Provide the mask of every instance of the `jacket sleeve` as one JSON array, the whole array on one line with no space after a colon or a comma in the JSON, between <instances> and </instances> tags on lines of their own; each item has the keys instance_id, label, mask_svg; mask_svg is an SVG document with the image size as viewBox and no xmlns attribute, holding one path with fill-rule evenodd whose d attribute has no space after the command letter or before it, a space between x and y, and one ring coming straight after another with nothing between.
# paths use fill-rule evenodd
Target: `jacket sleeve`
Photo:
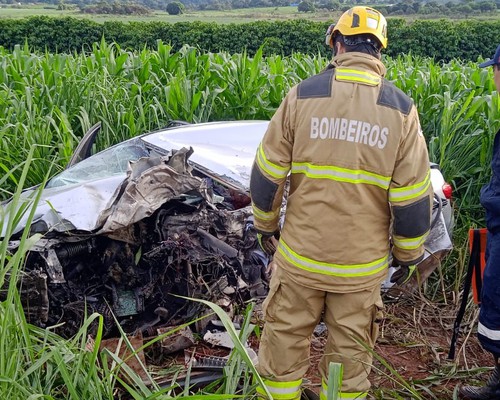
<instances>
[{"instance_id":1,"label":"jacket sleeve","mask_svg":"<svg viewBox=\"0 0 500 400\"><path fill-rule=\"evenodd\" d=\"M257 150L256 157L252 169L250 183L250 190L255 228L262 233L273 233L278 230L280 213L286 180L291 167L294 131L296 103L296 88L293 88L285 98L272 118L265 134Z\"/></svg>"},{"instance_id":2,"label":"jacket sleeve","mask_svg":"<svg viewBox=\"0 0 500 400\"><path fill-rule=\"evenodd\" d=\"M409 265L417 263L424 257L424 243L430 229L433 199L433 189L431 184L429 159L426 142L421 130L417 111L414 105L407 118L405 133L402 138L389 191L389 200L392 211L392 228L393 256L396 262L402 265Z\"/></svg>"}]
</instances>

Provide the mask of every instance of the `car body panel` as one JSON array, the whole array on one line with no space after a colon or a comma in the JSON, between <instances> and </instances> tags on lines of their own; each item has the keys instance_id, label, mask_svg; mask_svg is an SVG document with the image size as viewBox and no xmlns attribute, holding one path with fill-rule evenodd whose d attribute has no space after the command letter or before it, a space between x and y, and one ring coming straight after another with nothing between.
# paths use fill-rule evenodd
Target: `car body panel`
<instances>
[{"instance_id":1,"label":"car body panel","mask_svg":"<svg viewBox=\"0 0 500 400\"><path fill-rule=\"evenodd\" d=\"M254 160L257 148L268 126L269 121L248 121L246 122L231 122L188 125L144 136L142 140L160 148L173 149L187 148L192 147L194 152L190 158L191 162L217 174L222 180L237 183L241 189L248 190L249 186L251 166Z\"/></svg>"},{"instance_id":2,"label":"car body panel","mask_svg":"<svg viewBox=\"0 0 500 400\"><path fill-rule=\"evenodd\" d=\"M96 138L101 128L101 123L99 122L92 126L87 132L79 143L67 165L66 164L66 169L89 157L92 155L92 148L94 144Z\"/></svg>"},{"instance_id":3,"label":"car body panel","mask_svg":"<svg viewBox=\"0 0 500 400\"><path fill-rule=\"evenodd\" d=\"M63 232L74 230L92 231L96 229L99 215L113 197L116 188L123 180L125 176L117 176L60 187L48 188L44 189L38 204L31 225L38 225L34 232L46 232L50 231ZM13 233L18 233L24 229L29 213L25 213ZM35 189L23 192L21 201L30 201ZM2 238L5 234L6 226L3 226Z\"/></svg>"},{"instance_id":4,"label":"car body panel","mask_svg":"<svg viewBox=\"0 0 500 400\"><path fill-rule=\"evenodd\" d=\"M182 163L191 154L190 150L183 148L168 159L160 157L141 158L131 164L127 177L116 190L112 200L100 214L97 223L100 228L98 234L109 233L124 229L141 220L150 216L164 204L170 200L183 194L195 190L203 194L205 199L210 200L203 189L203 182L198 178L189 175L187 166Z\"/></svg>"},{"instance_id":5,"label":"car body panel","mask_svg":"<svg viewBox=\"0 0 500 400\"><path fill-rule=\"evenodd\" d=\"M436 198L436 200L440 201L439 207L443 215L446 227L451 236L454 226L454 222L453 207L452 207L449 199L447 199L443 191L443 187L446 183L446 182L439 168L439 165L435 163L431 163L430 167L431 175L431 181Z\"/></svg>"}]
</instances>

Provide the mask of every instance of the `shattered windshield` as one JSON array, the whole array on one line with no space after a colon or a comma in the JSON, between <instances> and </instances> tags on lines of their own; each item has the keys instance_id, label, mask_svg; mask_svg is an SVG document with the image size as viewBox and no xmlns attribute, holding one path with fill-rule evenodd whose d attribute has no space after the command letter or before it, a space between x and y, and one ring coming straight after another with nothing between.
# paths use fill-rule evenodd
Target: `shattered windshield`
<instances>
[{"instance_id":1,"label":"shattered windshield","mask_svg":"<svg viewBox=\"0 0 500 400\"><path fill-rule=\"evenodd\" d=\"M112 147L79 162L79 163L55 176L49 181L46 187L51 188L80 183L97 179L107 178L114 175L126 173L129 161L135 161L142 157L149 155L148 150L137 140L125 142Z\"/></svg>"}]
</instances>

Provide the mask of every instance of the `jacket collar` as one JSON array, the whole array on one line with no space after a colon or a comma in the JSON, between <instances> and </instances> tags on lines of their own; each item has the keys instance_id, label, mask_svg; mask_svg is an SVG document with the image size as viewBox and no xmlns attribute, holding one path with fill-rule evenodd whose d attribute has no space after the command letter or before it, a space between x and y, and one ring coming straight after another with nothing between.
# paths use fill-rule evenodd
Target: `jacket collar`
<instances>
[{"instance_id":1,"label":"jacket collar","mask_svg":"<svg viewBox=\"0 0 500 400\"><path fill-rule=\"evenodd\" d=\"M338 55L333 58L332 63L335 67L350 68L359 69L365 71L374 73L384 77L386 73L386 68L382 62L376 58L367 54L358 52L350 52Z\"/></svg>"}]
</instances>

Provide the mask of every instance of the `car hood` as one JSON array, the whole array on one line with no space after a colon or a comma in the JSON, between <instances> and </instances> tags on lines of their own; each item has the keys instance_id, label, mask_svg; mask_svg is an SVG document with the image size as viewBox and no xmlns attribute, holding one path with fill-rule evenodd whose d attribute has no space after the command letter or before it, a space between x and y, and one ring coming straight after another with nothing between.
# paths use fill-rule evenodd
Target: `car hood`
<instances>
[{"instance_id":1,"label":"car hood","mask_svg":"<svg viewBox=\"0 0 500 400\"><path fill-rule=\"evenodd\" d=\"M97 221L101 212L111 201L116 189L125 178L127 174L123 174L104 179L59 187L44 189L33 216L32 227L35 232L43 232L54 231L61 232L75 230L92 231L96 229ZM13 235L25 229L28 216L27 211L13 231ZM20 200L22 202L32 202L36 189L24 191ZM7 216L11 211L11 202L4 205ZM5 237L6 223L2 227L1 237Z\"/></svg>"},{"instance_id":2,"label":"car hood","mask_svg":"<svg viewBox=\"0 0 500 400\"><path fill-rule=\"evenodd\" d=\"M194 152L190 157L190 162L194 163L199 170L207 175L218 178L227 184L232 182L238 188L242 190L248 190L249 186L251 169L255 156L257 148L268 126L269 121L248 121L246 122L227 122L221 123L199 124L177 128L147 135L141 138L145 142L160 148L168 149L193 148Z\"/></svg>"},{"instance_id":3,"label":"car hood","mask_svg":"<svg viewBox=\"0 0 500 400\"><path fill-rule=\"evenodd\" d=\"M159 206L158 202L144 204L127 196L128 204L124 206L123 188L128 186L125 181L137 178L137 168L141 169L141 173L151 177L163 166L157 165L148 172L143 170L145 163L131 163L128 173L118 174L109 177L56 187L44 189L32 220L32 231L37 232L62 232L74 230L92 232L104 228L107 232L117 227L113 221L119 220L121 225L135 222L155 211ZM140 139L166 154L172 150L193 148L193 153L187 156L196 170L225 184L229 187L243 192L248 190L252 165L257 147L268 125L269 121L249 121L247 122L212 123L184 126L143 135ZM28 213L26 213L14 230L13 235L26 228ZM23 193L21 201L30 201L36 189L29 189ZM116 208L118 202L127 210L129 218L122 211L118 216ZM154 187L147 188L153 193L160 185L155 179ZM2 226L1 238L5 236L6 225ZM2 206L9 214L9 203Z\"/></svg>"}]
</instances>

